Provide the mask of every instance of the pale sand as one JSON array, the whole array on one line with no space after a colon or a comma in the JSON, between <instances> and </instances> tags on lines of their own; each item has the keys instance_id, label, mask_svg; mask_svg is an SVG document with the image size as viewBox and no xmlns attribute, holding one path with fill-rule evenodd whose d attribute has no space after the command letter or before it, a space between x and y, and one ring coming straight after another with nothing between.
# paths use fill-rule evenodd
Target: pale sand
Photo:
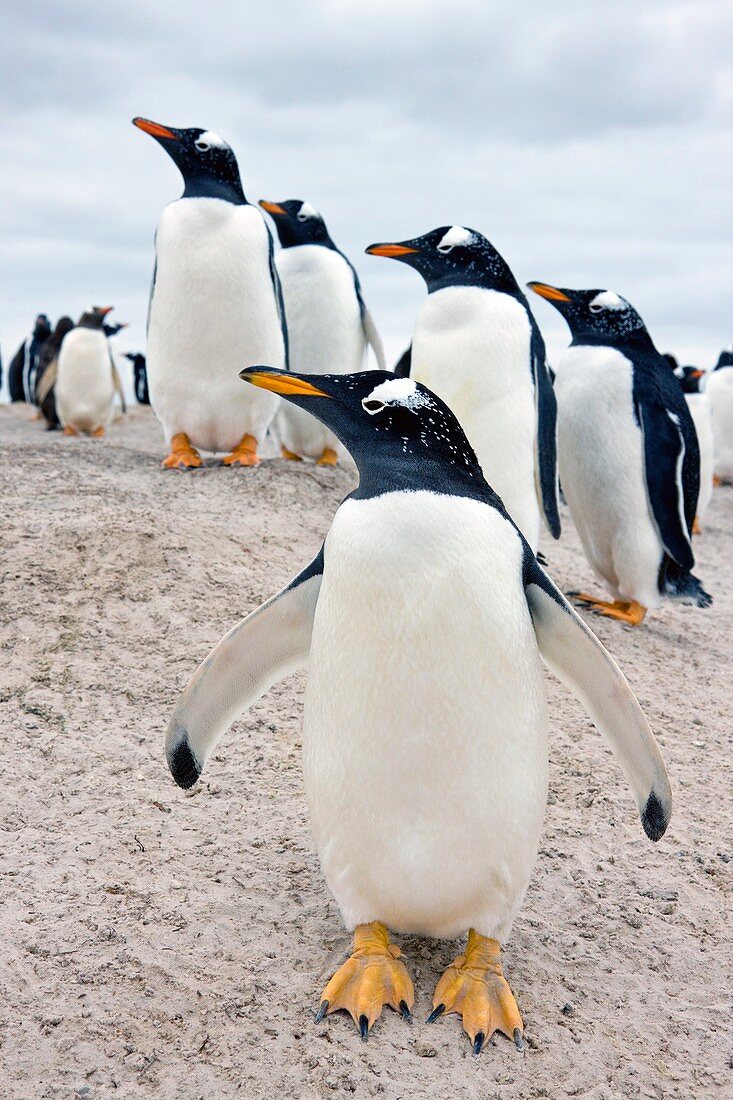
<instances>
[{"instance_id":1,"label":"pale sand","mask_svg":"<svg viewBox=\"0 0 733 1100\"><path fill-rule=\"evenodd\" d=\"M645 839L621 772L578 703L552 682L551 792L540 859L504 961L527 1027L523 1055L501 1037L474 1059L456 1016L426 1026L433 984L460 944L401 939L417 989L416 1018L411 1028L388 1009L365 1046L344 1015L314 1024L318 994L350 945L314 857L302 791L299 746L303 677L279 684L223 741L200 783L188 796L175 787L165 765L162 738L174 700L201 658L232 624L282 585L316 553L351 474L271 461L252 473L213 466L189 475L160 471L160 434L150 410L136 409L101 442L45 434L24 408L2 407L2 638L7 661L2 670L2 912L0 1096L6 1097L331 1097L469 1097L698 1098L733 1095L731 884L733 873L733 796L730 719L733 490L717 490L697 549L699 574L716 599L711 611L669 606L635 630L591 616L594 627L625 669L664 750L676 800L671 828L658 846ZM593 585L567 514L561 544L544 546L553 575L564 588Z\"/></svg>"}]
</instances>

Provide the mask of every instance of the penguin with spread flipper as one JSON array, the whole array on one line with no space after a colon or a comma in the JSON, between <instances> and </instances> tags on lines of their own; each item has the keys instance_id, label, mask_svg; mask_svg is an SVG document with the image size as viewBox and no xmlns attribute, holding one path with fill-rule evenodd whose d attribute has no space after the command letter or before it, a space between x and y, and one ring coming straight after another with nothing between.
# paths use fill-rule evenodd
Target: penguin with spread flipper
<instances>
[{"instance_id":1,"label":"penguin with spread flipper","mask_svg":"<svg viewBox=\"0 0 733 1100\"><path fill-rule=\"evenodd\" d=\"M522 1044L523 1021L502 970L500 954L527 888L537 855L547 793L547 708L541 658L578 696L615 753L632 787L646 835L656 841L664 834L671 812L671 793L662 757L638 703L619 668L546 574L497 495L491 490L459 422L445 404L422 385L386 372L304 376L262 367L243 370L242 379L320 417L348 450L358 466L359 485L337 511L321 552L295 579L227 634L195 673L171 716L166 745L169 766L178 785L191 788L229 724L284 675L309 664L304 713L303 766L313 832L324 875L354 940L354 951L323 990L317 1019L341 1009L350 1013L365 1040L385 1004L409 1018L414 1000L413 982L389 931L450 939L469 933L465 952L450 965L434 990L432 1019L457 1011L477 1054L496 1030Z\"/></svg>"}]
</instances>

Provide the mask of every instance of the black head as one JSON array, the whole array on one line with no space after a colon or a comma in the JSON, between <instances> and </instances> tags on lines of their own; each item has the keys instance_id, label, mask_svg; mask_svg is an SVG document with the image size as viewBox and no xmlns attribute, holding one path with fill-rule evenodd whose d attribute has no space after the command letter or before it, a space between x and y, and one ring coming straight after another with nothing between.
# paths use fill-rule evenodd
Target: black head
<instances>
[{"instance_id":1,"label":"black head","mask_svg":"<svg viewBox=\"0 0 733 1100\"><path fill-rule=\"evenodd\" d=\"M656 351L642 319L630 303L613 291L600 289L580 290L561 288L538 282L529 282L529 288L553 305L562 315L570 328L573 344L595 344L614 347L628 345L635 345Z\"/></svg>"},{"instance_id":2,"label":"black head","mask_svg":"<svg viewBox=\"0 0 733 1100\"><path fill-rule=\"evenodd\" d=\"M71 317L65 315L58 320L54 328L52 339L55 346L59 348L65 335L74 328L74 323Z\"/></svg>"},{"instance_id":3,"label":"black head","mask_svg":"<svg viewBox=\"0 0 733 1100\"><path fill-rule=\"evenodd\" d=\"M227 143L215 132L198 128L177 129L159 124L143 118L138 117L132 120L135 126L154 137L170 156L181 172L185 186L182 198L217 198L237 204L242 204L246 202L234 153Z\"/></svg>"},{"instance_id":4,"label":"black head","mask_svg":"<svg viewBox=\"0 0 733 1100\"><path fill-rule=\"evenodd\" d=\"M240 379L275 393L313 414L338 436L357 464L361 480L356 497L374 496L388 491L425 489L445 493L498 500L487 485L475 455L457 419L447 406L427 388L408 378L397 378L387 371L368 371L342 375L299 375L266 367L250 367L240 372Z\"/></svg>"},{"instance_id":5,"label":"black head","mask_svg":"<svg viewBox=\"0 0 733 1100\"><path fill-rule=\"evenodd\" d=\"M51 326L50 321L47 315L43 313L36 316L34 327L34 337L39 338L45 338L51 334Z\"/></svg>"},{"instance_id":6,"label":"black head","mask_svg":"<svg viewBox=\"0 0 733 1100\"><path fill-rule=\"evenodd\" d=\"M507 264L497 250L483 235L472 229L454 225L441 227L419 237L395 243L380 243L369 246L365 251L369 254L398 260L411 266L422 275L430 293L448 286L478 286L508 293L523 300L524 296Z\"/></svg>"},{"instance_id":7,"label":"black head","mask_svg":"<svg viewBox=\"0 0 733 1100\"><path fill-rule=\"evenodd\" d=\"M688 393L699 393L701 381L705 374L705 371L690 365L677 368L674 373L680 382L683 392Z\"/></svg>"},{"instance_id":8,"label":"black head","mask_svg":"<svg viewBox=\"0 0 733 1100\"><path fill-rule=\"evenodd\" d=\"M82 327L104 331L104 319L113 308L112 306L102 307L95 306L82 314L78 322L78 327Z\"/></svg>"},{"instance_id":9,"label":"black head","mask_svg":"<svg viewBox=\"0 0 733 1100\"><path fill-rule=\"evenodd\" d=\"M334 247L323 218L311 204L298 200L286 200L282 202L272 202L260 199L259 204L272 218L276 227L281 246L285 248L308 244L319 245L330 248Z\"/></svg>"},{"instance_id":10,"label":"black head","mask_svg":"<svg viewBox=\"0 0 733 1100\"><path fill-rule=\"evenodd\" d=\"M129 323L119 323L115 322L110 324L104 323L102 327L107 337L112 337L118 334L124 328L128 327Z\"/></svg>"},{"instance_id":11,"label":"black head","mask_svg":"<svg viewBox=\"0 0 733 1100\"><path fill-rule=\"evenodd\" d=\"M720 354L719 359L714 369L715 370L724 369L722 368L733 366L733 351L729 350L723 350Z\"/></svg>"}]
</instances>

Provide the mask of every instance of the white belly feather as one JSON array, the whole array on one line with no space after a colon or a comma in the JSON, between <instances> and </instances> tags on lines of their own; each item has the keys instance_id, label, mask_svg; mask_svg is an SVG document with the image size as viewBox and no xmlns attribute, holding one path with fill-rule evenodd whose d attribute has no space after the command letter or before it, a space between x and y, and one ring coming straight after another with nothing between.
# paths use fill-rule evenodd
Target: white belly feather
<instances>
[{"instance_id":1,"label":"white belly feather","mask_svg":"<svg viewBox=\"0 0 733 1100\"><path fill-rule=\"evenodd\" d=\"M727 367L713 372L708 379L705 391L709 399L712 411L714 444L714 471L717 476L726 481L733 481L733 367Z\"/></svg>"},{"instance_id":2,"label":"white belly feather","mask_svg":"<svg viewBox=\"0 0 733 1100\"><path fill-rule=\"evenodd\" d=\"M530 367L530 326L525 309L509 295L475 287L452 287L430 294L418 314L413 343L411 376L438 394L458 417L477 455L487 481L497 493L535 551L539 542L540 514L535 477L536 419L533 382Z\"/></svg>"},{"instance_id":3,"label":"white belly feather","mask_svg":"<svg viewBox=\"0 0 733 1100\"><path fill-rule=\"evenodd\" d=\"M242 368L253 365L284 366L284 347L276 299L269 271L269 239L261 214L251 205L238 206L216 199L181 199L165 207L156 237L156 278L149 319L147 366L151 402L169 440L177 432L186 432L195 447L214 452L231 451L246 433L262 441L279 402L273 394L244 384L237 375Z\"/></svg>"},{"instance_id":4,"label":"white belly feather","mask_svg":"<svg viewBox=\"0 0 733 1100\"><path fill-rule=\"evenodd\" d=\"M295 373L306 374L318 373L341 374L362 371L366 364L366 342L352 271L343 257L334 250L314 245L304 245L281 250L275 259L281 279L287 319L290 348L290 367ZM328 448L338 451L342 448L335 435L308 413L283 401L278 412L276 424L281 440L288 449L301 456L316 459Z\"/></svg>"},{"instance_id":5,"label":"white belly feather","mask_svg":"<svg viewBox=\"0 0 733 1100\"><path fill-rule=\"evenodd\" d=\"M338 511L326 541L324 575L315 616L304 718L304 773L315 838L325 876L349 927L379 918L394 930L451 938L473 927L483 934L504 940L523 897L535 862L547 793L546 702L537 645L521 583L521 542L497 511L476 501L421 492L390 494L364 501L346 501Z\"/></svg>"},{"instance_id":6,"label":"white belly feather","mask_svg":"<svg viewBox=\"0 0 733 1100\"><path fill-rule=\"evenodd\" d=\"M586 554L593 569L617 599L635 600L648 608L658 607L662 601L656 584L663 550L652 516L646 490L642 433L634 418L632 396L632 364L619 352L610 348L581 346L568 348L559 362L555 387L558 406L558 460L561 485Z\"/></svg>"},{"instance_id":7,"label":"white belly feather","mask_svg":"<svg viewBox=\"0 0 733 1100\"><path fill-rule=\"evenodd\" d=\"M114 396L114 389L111 364L106 338L102 331L85 328L75 328L64 337L58 359L58 370L54 393L59 419L64 427L72 427L79 431L89 433L108 424L111 419Z\"/></svg>"}]
</instances>

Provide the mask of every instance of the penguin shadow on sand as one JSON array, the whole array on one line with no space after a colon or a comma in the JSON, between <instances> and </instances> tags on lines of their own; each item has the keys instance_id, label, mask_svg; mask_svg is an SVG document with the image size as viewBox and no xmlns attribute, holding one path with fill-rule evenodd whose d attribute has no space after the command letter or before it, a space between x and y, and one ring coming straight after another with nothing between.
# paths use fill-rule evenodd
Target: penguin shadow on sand
<instances>
[{"instance_id":1,"label":"penguin shadow on sand","mask_svg":"<svg viewBox=\"0 0 733 1100\"><path fill-rule=\"evenodd\" d=\"M457 1013L475 1055L499 1032L522 1048L524 1022L502 967L502 951L525 895L538 853L548 789L548 715L542 661L576 695L613 750L631 787L644 831L653 842L662 838L671 816L671 793L663 758L639 705L617 664L556 587L483 475L476 454L449 406L420 383L380 371L306 376L267 367L242 370L242 380L320 418L355 458L360 483L337 509L323 548L288 585L229 631L195 673L172 712L166 739L167 760L175 781L186 790L197 782L219 739L236 718L282 677L308 664L303 723L303 771L312 832L324 876L354 947L323 988L315 1012L316 1024L335 1013L349 1014L364 1042L386 1005L408 1022L415 1006L413 939L406 953L391 938L396 933L464 944L437 981L427 1022L438 1029L443 1016Z\"/></svg>"}]
</instances>

